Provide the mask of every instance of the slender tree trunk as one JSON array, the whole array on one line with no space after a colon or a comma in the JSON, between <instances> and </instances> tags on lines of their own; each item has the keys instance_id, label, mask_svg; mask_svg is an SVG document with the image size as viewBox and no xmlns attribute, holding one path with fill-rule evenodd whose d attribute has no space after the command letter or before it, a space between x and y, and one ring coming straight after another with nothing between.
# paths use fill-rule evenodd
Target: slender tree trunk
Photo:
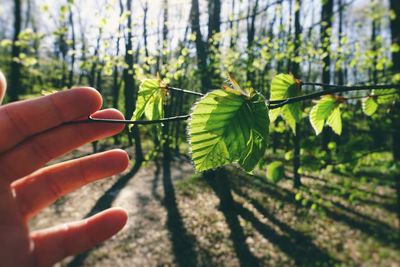
<instances>
[{"instance_id":1,"label":"slender tree trunk","mask_svg":"<svg viewBox=\"0 0 400 267\"><path fill-rule=\"evenodd\" d=\"M146 0L143 9L143 14L144 12L143 19L143 38L144 42L145 56L148 57L149 57L148 45L147 32L147 22L148 8L148 4L147 0Z\"/></svg>"},{"instance_id":2,"label":"slender tree trunk","mask_svg":"<svg viewBox=\"0 0 400 267\"><path fill-rule=\"evenodd\" d=\"M331 61L330 52L331 40L330 42L331 35L330 33L332 28L333 8L333 0L322 0L321 18L320 39L322 50L325 55L323 59L322 78L322 82L328 84L332 81L330 79ZM331 134L330 129L324 128L322 135L322 146L325 151L329 154L330 152L328 148L328 144L331 138Z\"/></svg>"},{"instance_id":3,"label":"slender tree trunk","mask_svg":"<svg viewBox=\"0 0 400 267\"><path fill-rule=\"evenodd\" d=\"M208 68L211 76L211 83L212 85L216 84L220 84L222 82L220 76L219 66L218 51L220 43L218 39L217 41L213 36L220 33L221 19L221 0L208 0L209 17L208 28L208 54L210 63Z\"/></svg>"},{"instance_id":4,"label":"slender tree trunk","mask_svg":"<svg viewBox=\"0 0 400 267\"><path fill-rule=\"evenodd\" d=\"M69 6L69 22L71 29L71 35L72 43L71 47L73 51L73 52L71 55L70 67L69 74L68 83L68 87L72 87L74 83L74 76L75 58L76 42L75 31L75 27L72 9L71 10L71 6Z\"/></svg>"},{"instance_id":5,"label":"slender tree trunk","mask_svg":"<svg viewBox=\"0 0 400 267\"><path fill-rule=\"evenodd\" d=\"M203 39L200 27L200 19L199 4L198 0L192 0L191 17L191 25L192 31L196 36L196 42L195 40L198 63L198 71L201 79L202 89L203 94L212 87L210 76L208 71L207 56L206 45Z\"/></svg>"},{"instance_id":6,"label":"slender tree trunk","mask_svg":"<svg viewBox=\"0 0 400 267\"><path fill-rule=\"evenodd\" d=\"M250 14L250 5L249 8L249 14L248 12L249 20L247 26L247 50L248 56L247 67L247 71L246 75L247 77L247 81L251 83L252 86L255 86L255 74L252 66L254 59L253 46L255 37L255 33L256 29L255 26L255 22L257 14L259 0L256 0L252 10L251 15Z\"/></svg>"},{"instance_id":7,"label":"slender tree trunk","mask_svg":"<svg viewBox=\"0 0 400 267\"><path fill-rule=\"evenodd\" d=\"M344 0L338 0L339 15L338 30L338 42L340 48L341 46L341 42L343 35L343 5L342 1ZM336 73L336 75L338 79L338 84L343 85L344 83L344 73L343 69L344 67L342 62L340 65L339 63ZM341 51L339 55L340 58L339 59L340 61L343 57L343 51Z\"/></svg>"},{"instance_id":8,"label":"slender tree trunk","mask_svg":"<svg viewBox=\"0 0 400 267\"><path fill-rule=\"evenodd\" d=\"M233 19L234 21L234 16L236 0L232 0L231 6L232 18L230 19L229 26L231 36L230 37L230 47L231 49L235 46L236 42L236 38L233 33L234 29L234 24Z\"/></svg>"},{"instance_id":9,"label":"slender tree trunk","mask_svg":"<svg viewBox=\"0 0 400 267\"><path fill-rule=\"evenodd\" d=\"M301 122L296 123L296 135L293 136L294 153L293 160L293 171L294 187L299 188L301 184L301 179L300 175L298 171L301 165L300 160L300 152L301 130ZM302 29L301 30L300 20L301 0L295 0L295 8L296 6L295 15L295 32L294 37L295 35L294 44L294 58L298 57L300 53L300 44L301 40L300 40ZM297 61L292 61L290 65L292 69L291 70L296 77L300 77L300 63L296 62Z\"/></svg>"},{"instance_id":10,"label":"slender tree trunk","mask_svg":"<svg viewBox=\"0 0 400 267\"><path fill-rule=\"evenodd\" d=\"M113 70L113 77L112 96L112 100L113 108L118 109L119 107L120 92L119 73L119 69L117 65L115 63ZM119 24L118 29L118 34L116 42L116 46L115 50L116 52L115 57L118 59L120 52L120 34L122 30L122 26L123 25ZM117 145L121 144L120 143L120 136L119 134L114 136L114 143ZM122 1L120 1L120 16L122 16L124 8L123 5Z\"/></svg>"},{"instance_id":11,"label":"slender tree trunk","mask_svg":"<svg viewBox=\"0 0 400 267\"><path fill-rule=\"evenodd\" d=\"M393 158L398 170L400 165L400 103L396 101L395 107L393 107L392 122L392 128L393 132L392 141L392 150ZM396 14L395 18L391 22L391 37L392 45L400 45L400 1L396 0L390 0L390 6L391 10ZM400 51L396 51L392 50L392 60L393 64L392 69L394 73L400 73ZM400 171L397 171L396 178L397 205L397 209L399 220L400 218Z\"/></svg>"},{"instance_id":12,"label":"slender tree trunk","mask_svg":"<svg viewBox=\"0 0 400 267\"><path fill-rule=\"evenodd\" d=\"M371 74L370 77L374 84L378 84L378 80L377 61L378 60L377 53L379 46L378 48L377 36L379 33L379 27L380 23L379 22L379 18L372 18L371 37L372 51L374 51L375 52L373 56L371 69L370 70ZM378 3L374 0L372 2L372 13Z\"/></svg>"},{"instance_id":13,"label":"slender tree trunk","mask_svg":"<svg viewBox=\"0 0 400 267\"><path fill-rule=\"evenodd\" d=\"M137 95L137 91L135 90L134 69L133 67L134 63L133 53L132 34L132 0L127 0L126 3L127 8L125 9L131 14L128 16L127 25L128 31L125 42L125 62L128 66L123 70L124 86L125 108L125 117L129 119L132 117L136 103ZM128 132L129 142L132 146L132 136L135 141L135 159L136 165L141 165L144 159L141 145L140 132L138 126L134 125L131 130L131 132Z\"/></svg>"},{"instance_id":14,"label":"slender tree trunk","mask_svg":"<svg viewBox=\"0 0 400 267\"><path fill-rule=\"evenodd\" d=\"M12 48L11 54L12 62L11 60L10 77L10 83L8 93L10 101L15 101L19 100L19 95L22 90L20 80L21 73L21 69L22 65L18 62L13 59L15 58L19 58L20 52L20 46L18 45L19 35L21 31L21 0L14 0L14 32Z\"/></svg>"}]
</instances>

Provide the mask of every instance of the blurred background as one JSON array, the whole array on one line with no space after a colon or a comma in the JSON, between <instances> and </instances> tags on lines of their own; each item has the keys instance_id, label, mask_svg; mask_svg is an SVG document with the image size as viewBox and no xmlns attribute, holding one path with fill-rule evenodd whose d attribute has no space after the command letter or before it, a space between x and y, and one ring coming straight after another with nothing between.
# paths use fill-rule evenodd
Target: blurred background
<instances>
[{"instance_id":1,"label":"blurred background","mask_svg":"<svg viewBox=\"0 0 400 267\"><path fill-rule=\"evenodd\" d=\"M315 136L308 117L312 101L304 101L302 121L296 125L296 136L281 118L271 124L269 146L267 154L251 176L232 165L202 174L194 173L187 141L186 121L179 121L166 124L135 127L117 136L85 146L66 155L62 160L74 158L115 147L126 149L132 156L131 168L119 176L98 182L61 199L31 221L31 229L37 229L85 217L112 206L125 207L130 215L129 225L118 236L89 252L63 261L59 266L400 266L399 208L400 190L400 111L398 94L379 101L376 113L371 116L364 115L361 98L370 95L370 91L345 93L342 110L343 132L340 137L327 128L320 136ZM95 87L103 96L104 106L118 108L129 120L134 112L140 80L155 77L158 72L164 81L174 86L204 93L224 85L227 72L231 73L243 87L252 87L268 98L271 79L278 73L292 73L302 81L349 85L399 84L400 77L400 2L396 0L91 0L84 1L64 0L0 0L0 67L9 81L5 103L31 98L80 85ZM167 117L188 114L197 97L172 91L165 107ZM314 92L315 88L304 86L304 93Z\"/></svg>"}]
</instances>

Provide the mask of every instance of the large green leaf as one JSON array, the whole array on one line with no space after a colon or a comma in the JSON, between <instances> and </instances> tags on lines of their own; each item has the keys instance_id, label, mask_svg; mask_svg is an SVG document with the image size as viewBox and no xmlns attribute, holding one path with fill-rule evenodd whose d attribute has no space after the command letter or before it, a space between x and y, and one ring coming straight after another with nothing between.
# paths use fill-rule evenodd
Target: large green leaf
<instances>
[{"instance_id":1,"label":"large green leaf","mask_svg":"<svg viewBox=\"0 0 400 267\"><path fill-rule=\"evenodd\" d=\"M309 116L311 124L315 131L318 136L322 131L323 127L325 123L331 127L336 134L340 135L342 131L342 125L340 108L339 108L337 100L334 96L330 95L326 95L321 98L311 110Z\"/></svg>"},{"instance_id":2,"label":"large green leaf","mask_svg":"<svg viewBox=\"0 0 400 267\"><path fill-rule=\"evenodd\" d=\"M283 100L288 98L295 97L301 95L300 86L299 88L298 81L290 74L279 74L273 78L271 85L271 95L270 100ZM269 115L272 122L276 120L279 115L283 118L290 127L295 134L296 123L300 121L302 112L301 108L301 104L299 101L298 103L288 104L276 109L271 110Z\"/></svg>"},{"instance_id":3,"label":"large green leaf","mask_svg":"<svg viewBox=\"0 0 400 267\"><path fill-rule=\"evenodd\" d=\"M265 152L269 126L268 109L264 99L261 95L254 93L250 98L229 87L229 90L215 90L202 97L194 107L189 125L189 135L193 161L195 165L196 171L203 171L216 168L229 163L237 162L247 171L251 171L257 164Z\"/></svg>"},{"instance_id":4,"label":"large green leaf","mask_svg":"<svg viewBox=\"0 0 400 267\"><path fill-rule=\"evenodd\" d=\"M166 91L165 86L159 79L145 79L141 84L139 88L138 97L136 105L136 108L132 117L132 120L140 120L144 114L148 120L156 120L164 117L163 102L166 95Z\"/></svg>"},{"instance_id":5,"label":"large green leaf","mask_svg":"<svg viewBox=\"0 0 400 267\"><path fill-rule=\"evenodd\" d=\"M372 116L377 110L378 106L378 104L373 96L368 96L365 98L363 98L362 103L362 109L364 113L368 116Z\"/></svg>"}]
</instances>

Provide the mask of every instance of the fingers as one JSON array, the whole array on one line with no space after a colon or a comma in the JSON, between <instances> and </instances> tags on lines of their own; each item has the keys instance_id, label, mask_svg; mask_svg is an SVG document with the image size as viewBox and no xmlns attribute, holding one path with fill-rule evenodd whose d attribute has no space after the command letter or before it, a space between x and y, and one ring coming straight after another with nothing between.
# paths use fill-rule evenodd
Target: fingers
<instances>
[{"instance_id":1,"label":"fingers","mask_svg":"<svg viewBox=\"0 0 400 267\"><path fill-rule=\"evenodd\" d=\"M0 131L1 135L7 138L0 138L0 152L10 149L22 141L31 136L55 127L69 121L75 120L79 118L87 116L95 112L101 107L102 101L100 94L95 89L89 88L78 88L60 92L50 95L31 100L22 101L13 103L0 107Z\"/></svg>"},{"instance_id":2,"label":"fingers","mask_svg":"<svg viewBox=\"0 0 400 267\"><path fill-rule=\"evenodd\" d=\"M5 153L0 154L0 178L10 183L17 179L21 178L40 168L52 159L62 155L86 143L113 135L123 130L124 126L119 124L95 123L80 123L76 124L63 125L35 136L23 142ZM94 117L102 118L123 119L123 116L118 110L111 109L95 112Z\"/></svg>"},{"instance_id":3,"label":"fingers","mask_svg":"<svg viewBox=\"0 0 400 267\"><path fill-rule=\"evenodd\" d=\"M1 104L5 94L7 85L6 82L6 80L2 72L0 70L0 104Z\"/></svg>"},{"instance_id":4,"label":"fingers","mask_svg":"<svg viewBox=\"0 0 400 267\"><path fill-rule=\"evenodd\" d=\"M97 154L59 164L45 168L35 173L12 184L18 205L23 217L28 219L37 214L42 209L48 206L60 197L69 193L83 186L96 180L111 176L117 173L121 172L127 168L129 161L127 153L122 150L113 150L106 152Z\"/></svg>"},{"instance_id":5,"label":"fingers","mask_svg":"<svg viewBox=\"0 0 400 267\"><path fill-rule=\"evenodd\" d=\"M34 252L36 259L36 266L51 266L55 263L70 255L81 253L91 248L114 235L123 228L127 221L127 214L123 209L113 209L107 210L88 219L66 225L62 227L51 228L46 230L35 233L31 236L34 246Z\"/></svg>"}]
</instances>

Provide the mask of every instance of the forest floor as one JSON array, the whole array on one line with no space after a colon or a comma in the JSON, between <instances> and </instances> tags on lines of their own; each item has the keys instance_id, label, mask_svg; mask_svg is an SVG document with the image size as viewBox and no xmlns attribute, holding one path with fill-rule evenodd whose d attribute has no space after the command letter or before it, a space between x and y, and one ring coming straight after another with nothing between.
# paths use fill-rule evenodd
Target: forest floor
<instances>
[{"instance_id":1,"label":"forest floor","mask_svg":"<svg viewBox=\"0 0 400 267\"><path fill-rule=\"evenodd\" d=\"M186 158L176 158L171 165L171 180L163 176L163 169L155 163L144 165L132 178L129 172L91 184L59 200L31 221L30 226L33 230L81 219L101 210L113 206L125 208L129 214L129 224L115 237L87 253L66 259L56 266L245 266L400 266L399 222L396 216L395 192L391 187L367 181L351 183L349 191L343 191L343 177L329 174L301 178L305 185L301 195L292 189L291 180L285 180L276 185L257 175L251 176L244 174L233 168L228 168L226 185L233 193L234 207L227 209L219 206L219 199L201 175L195 174L192 166ZM72 158L90 153L90 146L86 146L63 158Z\"/></svg>"}]
</instances>

